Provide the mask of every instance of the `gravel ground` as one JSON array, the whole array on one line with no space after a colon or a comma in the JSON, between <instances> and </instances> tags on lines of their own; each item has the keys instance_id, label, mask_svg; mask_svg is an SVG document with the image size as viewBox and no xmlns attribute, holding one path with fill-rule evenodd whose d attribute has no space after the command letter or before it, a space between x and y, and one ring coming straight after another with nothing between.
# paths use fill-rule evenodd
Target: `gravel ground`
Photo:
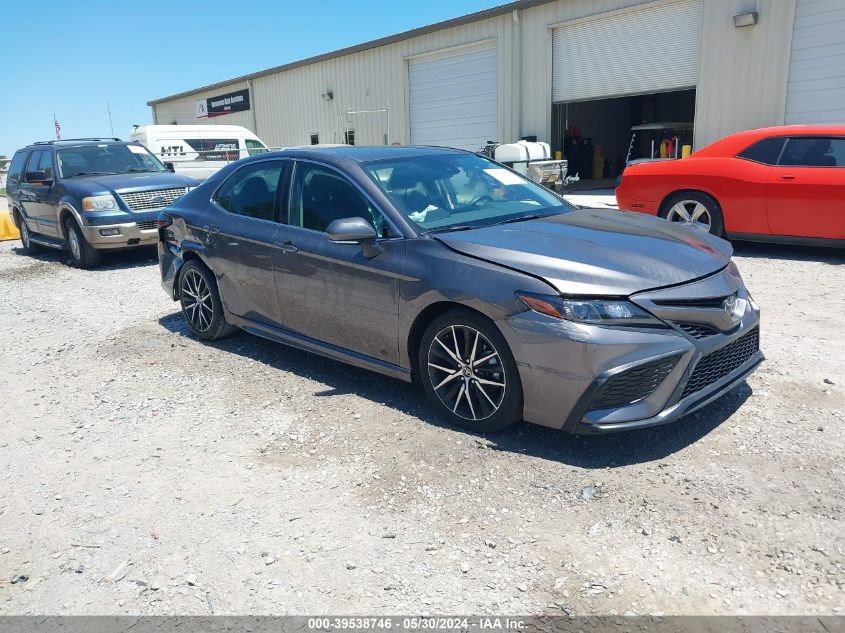
<instances>
[{"instance_id":1,"label":"gravel ground","mask_svg":"<svg viewBox=\"0 0 845 633\"><path fill-rule=\"evenodd\" d=\"M667 427L606 437L574 437L526 424L486 439L445 426L438 420L419 389L241 333L216 344L190 338L176 309L160 288L153 252L110 255L98 271L68 268L59 252L32 259L18 253L19 242L0 243L0 386L7 404L0 414L0 614L564 613L825 614L842 613L845 551L843 470L845 261L842 251L739 245L737 261L763 313L763 347L769 359L746 384L696 414Z\"/></svg>"}]
</instances>

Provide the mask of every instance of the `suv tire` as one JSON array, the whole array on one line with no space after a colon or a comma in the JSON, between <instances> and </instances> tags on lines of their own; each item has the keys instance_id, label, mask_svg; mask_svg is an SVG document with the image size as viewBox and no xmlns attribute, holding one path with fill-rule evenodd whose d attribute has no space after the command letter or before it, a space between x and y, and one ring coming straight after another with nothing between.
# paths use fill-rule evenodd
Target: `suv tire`
<instances>
[{"instance_id":1,"label":"suv tire","mask_svg":"<svg viewBox=\"0 0 845 633\"><path fill-rule=\"evenodd\" d=\"M238 329L226 321L214 276L207 267L196 261L188 261L182 267L179 273L178 286L180 303L183 315L189 328L194 335L205 340L216 340L230 335Z\"/></svg>"},{"instance_id":2,"label":"suv tire","mask_svg":"<svg viewBox=\"0 0 845 633\"><path fill-rule=\"evenodd\" d=\"M22 252L26 255L36 255L44 252L45 247L31 241L32 232L19 212L15 212L16 223L21 234Z\"/></svg>"},{"instance_id":3,"label":"suv tire","mask_svg":"<svg viewBox=\"0 0 845 633\"><path fill-rule=\"evenodd\" d=\"M452 423L479 433L497 432L521 420L523 402L522 387L516 363L504 338L494 324L482 316L463 310L450 310L437 318L430 324L423 335L418 355L418 374L428 396L438 411Z\"/></svg>"},{"instance_id":4,"label":"suv tire","mask_svg":"<svg viewBox=\"0 0 845 633\"><path fill-rule=\"evenodd\" d=\"M88 269L96 267L101 262L101 254L88 243L74 219L68 218L64 222L67 246L73 263L76 267L83 269Z\"/></svg>"}]
</instances>

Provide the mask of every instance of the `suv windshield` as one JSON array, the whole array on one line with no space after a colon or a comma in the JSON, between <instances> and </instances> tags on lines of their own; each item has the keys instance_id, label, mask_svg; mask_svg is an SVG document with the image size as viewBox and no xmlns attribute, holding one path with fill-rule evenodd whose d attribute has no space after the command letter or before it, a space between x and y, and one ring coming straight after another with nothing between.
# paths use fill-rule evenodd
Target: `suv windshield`
<instances>
[{"instance_id":1,"label":"suv windshield","mask_svg":"<svg viewBox=\"0 0 845 633\"><path fill-rule=\"evenodd\" d=\"M376 161L365 164L364 168L400 211L425 232L479 227L566 212L573 209L554 193L487 159L476 155L456 153L413 157Z\"/></svg>"},{"instance_id":2,"label":"suv windshield","mask_svg":"<svg viewBox=\"0 0 845 633\"><path fill-rule=\"evenodd\" d=\"M135 144L94 144L62 149L57 152L59 175L65 178L96 174L115 174L133 172L163 172L165 168L160 161L143 146Z\"/></svg>"}]
</instances>

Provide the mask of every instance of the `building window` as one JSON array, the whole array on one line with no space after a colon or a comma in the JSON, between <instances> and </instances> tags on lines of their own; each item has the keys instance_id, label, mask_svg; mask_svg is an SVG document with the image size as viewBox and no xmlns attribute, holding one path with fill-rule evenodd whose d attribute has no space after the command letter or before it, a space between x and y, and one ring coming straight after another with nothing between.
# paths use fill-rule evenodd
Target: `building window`
<instances>
[{"instance_id":1,"label":"building window","mask_svg":"<svg viewBox=\"0 0 845 633\"><path fill-rule=\"evenodd\" d=\"M318 145L319 143L319 137L318 133L314 133L310 134L310 144L313 145Z\"/></svg>"},{"instance_id":2,"label":"building window","mask_svg":"<svg viewBox=\"0 0 845 633\"><path fill-rule=\"evenodd\" d=\"M350 129L345 132L345 143L348 145L355 145L355 131L351 129Z\"/></svg>"}]
</instances>

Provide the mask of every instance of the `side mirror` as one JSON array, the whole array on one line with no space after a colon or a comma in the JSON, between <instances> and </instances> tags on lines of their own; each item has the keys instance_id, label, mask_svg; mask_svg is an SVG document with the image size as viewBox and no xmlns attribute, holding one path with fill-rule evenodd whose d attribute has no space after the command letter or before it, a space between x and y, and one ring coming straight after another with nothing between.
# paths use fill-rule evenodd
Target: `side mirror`
<instances>
[{"instance_id":1,"label":"side mirror","mask_svg":"<svg viewBox=\"0 0 845 633\"><path fill-rule=\"evenodd\" d=\"M371 223L360 217L353 217L335 220L327 227L326 232L329 240L336 242L354 242L358 243L370 240L375 240L376 236L376 232Z\"/></svg>"},{"instance_id":2,"label":"side mirror","mask_svg":"<svg viewBox=\"0 0 845 633\"><path fill-rule=\"evenodd\" d=\"M52 183L52 178L47 172L43 171L26 171L26 178L27 182L35 184L35 183L45 185Z\"/></svg>"},{"instance_id":3,"label":"side mirror","mask_svg":"<svg viewBox=\"0 0 845 633\"><path fill-rule=\"evenodd\" d=\"M169 161L164 163L166 170L172 173L175 173L175 164Z\"/></svg>"},{"instance_id":4,"label":"side mirror","mask_svg":"<svg viewBox=\"0 0 845 633\"><path fill-rule=\"evenodd\" d=\"M353 217L335 220L327 227L326 232L328 239L333 242L359 244L363 244L364 257L371 258L383 252L376 242L376 231L370 222L360 217Z\"/></svg>"}]
</instances>

